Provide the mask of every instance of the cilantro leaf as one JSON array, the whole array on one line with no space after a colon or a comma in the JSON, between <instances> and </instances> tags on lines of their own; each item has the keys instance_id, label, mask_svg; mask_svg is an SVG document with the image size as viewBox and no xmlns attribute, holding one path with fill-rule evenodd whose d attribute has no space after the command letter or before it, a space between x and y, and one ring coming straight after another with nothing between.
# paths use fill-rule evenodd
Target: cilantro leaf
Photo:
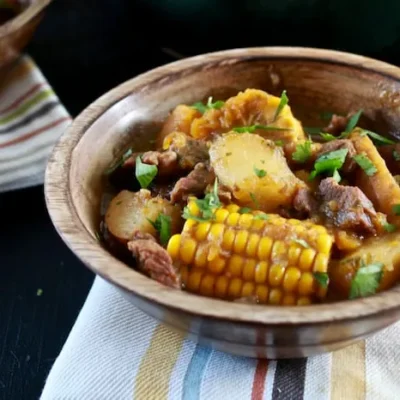
<instances>
[{"instance_id":1,"label":"cilantro leaf","mask_svg":"<svg viewBox=\"0 0 400 400\"><path fill-rule=\"evenodd\" d=\"M300 245L305 248L310 248L309 244L304 240L302 239L293 239L294 242Z\"/></svg>"},{"instance_id":2,"label":"cilantro leaf","mask_svg":"<svg viewBox=\"0 0 400 400\"><path fill-rule=\"evenodd\" d=\"M390 144L394 144L396 143L392 140L384 137L374 132L367 130L363 130L362 134L369 136L375 143L379 145Z\"/></svg>"},{"instance_id":3,"label":"cilantro leaf","mask_svg":"<svg viewBox=\"0 0 400 400\"><path fill-rule=\"evenodd\" d=\"M329 281L329 277L327 273L321 272L314 272L314 277L318 283L321 287L326 288L328 285Z\"/></svg>"},{"instance_id":4,"label":"cilantro leaf","mask_svg":"<svg viewBox=\"0 0 400 400\"><path fill-rule=\"evenodd\" d=\"M352 280L350 290L349 298L353 299L361 297L365 297L369 295L375 294L379 286L383 273L384 263L375 262L367 265L362 265L357 271Z\"/></svg>"},{"instance_id":5,"label":"cilantro leaf","mask_svg":"<svg viewBox=\"0 0 400 400\"><path fill-rule=\"evenodd\" d=\"M363 112L363 111L361 108L359 111L352 116L349 120L347 124L344 132L346 133L350 133L357 125L360 117Z\"/></svg>"},{"instance_id":6,"label":"cilantro leaf","mask_svg":"<svg viewBox=\"0 0 400 400\"><path fill-rule=\"evenodd\" d=\"M292 155L292 159L299 162L304 163L308 161L310 159L311 155L311 142L312 141L308 140L303 143L304 144L299 144L296 146L296 150Z\"/></svg>"},{"instance_id":7,"label":"cilantro leaf","mask_svg":"<svg viewBox=\"0 0 400 400\"><path fill-rule=\"evenodd\" d=\"M194 108L201 113L204 114L204 112L205 112L210 109L219 109L225 104L224 101L217 101L213 103L212 101L212 97L209 97L207 102L205 105L201 102L197 102L193 104L192 103L192 108Z\"/></svg>"},{"instance_id":8,"label":"cilantro leaf","mask_svg":"<svg viewBox=\"0 0 400 400\"><path fill-rule=\"evenodd\" d=\"M283 90L281 95L279 104L277 108L274 116L273 121L275 121L283 109L288 103L289 100L286 93L286 90Z\"/></svg>"},{"instance_id":9,"label":"cilantro leaf","mask_svg":"<svg viewBox=\"0 0 400 400\"><path fill-rule=\"evenodd\" d=\"M399 153L395 150L393 150L392 154L395 161L400 161L400 153Z\"/></svg>"},{"instance_id":10,"label":"cilantro leaf","mask_svg":"<svg viewBox=\"0 0 400 400\"><path fill-rule=\"evenodd\" d=\"M269 218L269 216L265 214L258 214L254 216L254 220L268 220Z\"/></svg>"},{"instance_id":11,"label":"cilantro leaf","mask_svg":"<svg viewBox=\"0 0 400 400\"><path fill-rule=\"evenodd\" d=\"M253 192L252 194L251 191L249 194L253 202L256 206L258 208L260 208L260 205Z\"/></svg>"},{"instance_id":12,"label":"cilantro leaf","mask_svg":"<svg viewBox=\"0 0 400 400\"><path fill-rule=\"evenodd\" d=\"M155 221L148 220L159 233L160 239L160 241L162 245L167 245L168 241L171 236L171 217L167 215L160 213Z\"/></svg>"},{"instance_id":13,"label":"cilantro leaf","mask_svg":"<svg viewBox=\"0 0 400 400\"><path fill-rule=\"evenodd\" d=\"M396 204L394 205L393 205L392 209L395 214L396 215L400 215L400 204Z\"/></svg>"},{"instance_id":14,"label":"cilantro leaf","mask_svg":"<svg viewBox=\"0 0 400 400\"><path fill-rule=\"evenodd\" d=\"M247 207L243 207L239 209L238 212L238 213L242 214L246 214L250 212L251 210L251 209Z\"/></svg>"},{"instance_id":15,"label":"cilantro leaf","mask_svg":"<svg viewBox=\"0 0 400 400\"><path fill-rule=\"evenodd\" d=\"M121 157L117 163L116 163L106 170L104 174L109 175L113 172L118 168L123 165L126 160L133 154L132 149L128 149Z\"/></svg>"},{"instance_id":16,"label":"cilantro leaf","mask_svg":"<svg viewBox=\"0 0 400 400\"><path fill-rule=\"evenodd\" d=\"M321 128L317 127L303 127L303 129L306 133L310 135L319 134L321 132Z\"/></svg>"},{"instance_id":17,"label":"cilantro leaf","mask_svg":"<svg viewBox=\"0 0 400 400\"><path fill-rule=\"evenodd\" d=\"M338 150L332 151L321 155L316 161L314 165L314 169L311 173L309 177L310 180L314 179L318 174L324 173L328 173L332 175L343 166L349 149L340 149Z\"/></svg>"},{"instance_id":18,"label":"cilantro leaf","mask_svg":"<svg viewBox=\"0 0 400 400\"><path fill-rule=\"evenodd\" d=\"M377 169L370 159L369 159L367 155L363 154L360 154L353 156L353 160L361 167L368 176L373 176L377 171Z\"/></svg>"},{"instance_id":19,"label":"cilantro leaf","mask_svg":"<svg viewBox=\"0 0 400 400\"><path fill-rule=\"evenodd\" d=\"M262 169L259 169L254 166L253 169L256 175L260 178L262 178L266 176L267 174L266 170Z\"/></svg>"},{"instance_id":20,"label":"cilantro leaf","mask_svg":"<svg viewBox=\"0 0 400 400\"><path fill-rule=\"evenodd\" d=\"M388 223L387 223L382 227L386 230L384 231L391 233L396 231L397 229L396 225Z\"/></svg>"},{"instance_id":21,"label":"cilantro leaf","mask_svg":"<svg viewBox=\"0 0 400 400\"><path fill-rule=\"evenodd\" d=\"M319 134L324 140L325 141L330 141L338 139L339 138L329 133L320 132Z\"/></svg>"},{"instance_id":22,"label":"cilantro leaf","mask_svg":"<svg viewBox=\"0 0 400 400\"><path fill-rule=\"evenodd\" d=\"M333 173L333 176L332 176L335 181L339 183L341 181L341 177L337 169L335 169Z\"/></svg>"},{"instance_id":23,"label":"cilantro leaf","mask_svg":"<svg viewBox=\"0 0 400 400\"><path fill-rule=\"evenodd\" d=\"M136 164L135 175L142 188L147 188L156 176L158 172L158 170L157 166L143 163L140 156L139 155L136 159Z\"/></svg>"},{"instance_id":24,"label":"cilantro leaf","mask_svg":"<svg viewBox=\"0 0 400 400\"><path fill-rule=\"evenodd\" d=\"M267 125L263 125L255 124L255 125L239 127L234 127L232 130L237 133L253 133L257 130L266 130L281 131L285 131L292 130L289 128L283 128Z\"/></svg>"}]
</instances>

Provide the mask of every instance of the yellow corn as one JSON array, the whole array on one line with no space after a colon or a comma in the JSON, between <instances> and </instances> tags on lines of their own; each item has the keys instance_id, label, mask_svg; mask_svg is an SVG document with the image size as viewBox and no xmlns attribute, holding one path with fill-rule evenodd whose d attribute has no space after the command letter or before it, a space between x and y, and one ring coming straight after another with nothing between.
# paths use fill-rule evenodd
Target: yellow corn
<instances>
[{"instance_id":1,"label":"yellow corn","mask_svg":"<svg viewBox=\"0 0 400 400\"><path fill-rule=\"evenodd\" d=\"M267 215L256 211L240 215L238 206L232 204L216 210L212 220L203 222L192 219L187 220L181 233L171 237L167 247L167 251L180 271L183 285L186 290L202 295L231 300L242 298L250 298L262 304L301 305L313 303L325 297L328 289L317 282L314 273L327 273L328 265L333 239L324 227L311 222L292 219L286 219L274 214ZM199 216L200 211L193 198L189 200L188 207L191 215ZM269 219L257 217L260 213Z\"/></svg>"}]
</instances>

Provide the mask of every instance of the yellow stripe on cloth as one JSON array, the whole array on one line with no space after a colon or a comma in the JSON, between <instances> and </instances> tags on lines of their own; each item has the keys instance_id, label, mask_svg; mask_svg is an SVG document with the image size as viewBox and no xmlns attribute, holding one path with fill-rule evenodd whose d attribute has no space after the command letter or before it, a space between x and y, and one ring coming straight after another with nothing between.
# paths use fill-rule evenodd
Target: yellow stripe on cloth
<instances>
[{"instance_id":1,"label":"yellow stripe on cloth","mask_svg":"<svg viewBox=\"0 0 400 400\"><path fill-rule=\"evenodd\" d=\"M343 400L347 399L356 400L364 400L366 394L365 341L363 340L358 343L332 353L331 380L331 400Z\"/></svg>"},{"instance_id":2,"label":"yellow stripe on cloth","mask_svg":"<svg viewBox=\"0 0 400 400\"><path fill-rule=\"evenodd\" d=\"M172 372L182 347L184 341L184 337L175 332L168 329L160 323L155 330L148 348L142 360L136 377L134 391L134 399L141 400L163 400L168 398L170 379Z\"/></svg>"}]
</instances>

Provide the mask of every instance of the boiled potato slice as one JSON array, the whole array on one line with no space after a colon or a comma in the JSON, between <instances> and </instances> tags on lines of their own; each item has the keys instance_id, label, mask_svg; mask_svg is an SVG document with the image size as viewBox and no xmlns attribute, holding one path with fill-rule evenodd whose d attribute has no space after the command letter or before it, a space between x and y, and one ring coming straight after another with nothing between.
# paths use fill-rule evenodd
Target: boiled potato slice
<instances>
[{"instance_id":1,"label":"boiled potato slice","mask_svg":"<svg viewBox=\"0 0 400 400\"><path fill-rule=\"evenodd\" d=\"M243 92L239 92L236 96L229 98L220 109L210 109L205 112L202 117L194 119L191 125L190 134L196 138L207 138L216 133L226 133L237 127L257 125L266 125L281 128L276 130L269 130L257 129L255 133L272 140L281 140L286 144L292 142L307 140L301 124L293 115L289 105L285 105L275 120L275 115L280 102L280 98L269 94L261 90L253 89L248 89Z\"/></svg>"},{"instance_id":2,"label":"boiled potato slice","mask_svg":"<svg viewBox=\"0 0 400 400\"><path fill-rule=\"evenodd\" d=\"M238 204L267 212L272 212L277 210L279 206L290 206L297 190L301 187L306 187L305 183L296 177L289 168L281 148L272 142L254 134L240 134L232 132L218 137L212 144L210 148L210 156L211 164L220 183L230 189Z\"/></svg>"},{"instance_id":3,"label":"boiled potato slice","mask_svg":"<svg viewBox=\"0 0 400 400\"><path fill-rule=\"evenodd\" d=\"M148 220L155 221L160 213L167 215L171 217L171 235L180 231L182 224L180 207L171 205L167 200L160 197L156 197L152 198L149 190L142 189L137 193L126 190L121 191L110 203L105 216L105 222L110 233L117 239L124 243L130 240L134 232L139 230L144 233L148 233L156 237L157 233L154 227Z\"/></svg>"}]
</instances>

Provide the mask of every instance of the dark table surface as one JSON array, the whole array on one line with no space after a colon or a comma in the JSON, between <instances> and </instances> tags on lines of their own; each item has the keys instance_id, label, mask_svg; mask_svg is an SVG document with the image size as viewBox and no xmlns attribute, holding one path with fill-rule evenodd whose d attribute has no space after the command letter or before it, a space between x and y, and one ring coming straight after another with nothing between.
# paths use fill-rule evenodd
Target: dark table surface
<instances>
[{"instance_id":1,"label":"dark table surface","mask_svg":"<svg viewBox=\"0 0 400 400\"><path fill-rule=\"evenodd\" d=\"M255 34L252 27L246 34L243 30L230 28L239 26L241 14L227 22L229 34L219 34L216 30L220 21L211 16L206 30L192 25L194 21L182 22L182 15L174 12L166 16L163 10L155 11L153 2L113 0L109 1L56 0L49 8L46 16L27 51L32 55L73 117L100 95L114 86L139 73L174 60L168 48L187 56L204 52L227 48L261 45L298 45L333 48L356 51L353 47L338 46L332 41L333 35L320 27L325 23L319 18L313 26L310 20L303 21L305 25L293 35L291 29L297 30L300 22L291 20L275 36ZM94 277L75 257L63 243L55 231L46 210L42 186L0 195L0 207L3 217L0 246L0 399L38 399L46 377L66 338L86 297ZM400 54L394 44L400 43L397 36L390 46L376 47L369 55L396 63ZM153 34L158 29L163 29L163 35ZM312 33L316 28L320 29L318 35ZM39 288L43 291L41 296L36 295Z\"/></svg>"}]
</instances>

